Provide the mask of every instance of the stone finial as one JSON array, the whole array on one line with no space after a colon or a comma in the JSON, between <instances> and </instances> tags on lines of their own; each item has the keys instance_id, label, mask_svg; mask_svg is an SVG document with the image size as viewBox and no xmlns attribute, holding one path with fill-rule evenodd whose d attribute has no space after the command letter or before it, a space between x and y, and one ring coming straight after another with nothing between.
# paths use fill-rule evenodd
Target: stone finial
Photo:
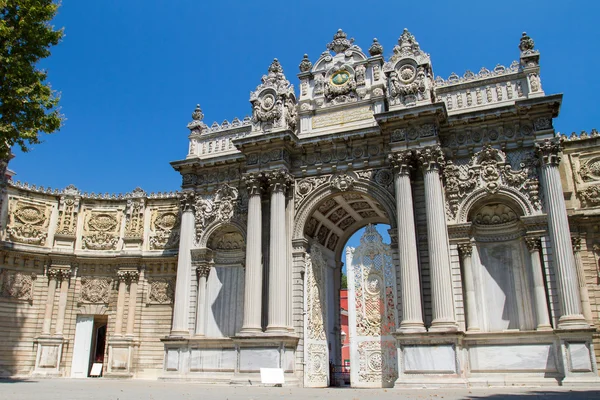
<instances>
[{"instance_id":1,"label":"stone finial","mask_svg":"<svg viewBox=\"0 0 600 400\"><path fill-rule=\"evenodd\" d=\"M534 43L533 39L529 36L528 36L526 32L523 32L520 41L519 48L522 53L528 53L534 50Z\"/></svg>"},{"instance_id":2,"label":"stone finial","mask_svg":"<svg viewBox=\"0 0 600 400\"><path fill-rule=\"evenodd\" d=\"M375 38L374 37L373 42L368 51L369 51L369 54L374 57L375 56L382 55L384 50L382 45L379 43L377 38Z\"/></svg>"},{"instance_id":3,"label":"stone finial","mask_svg":"<svg viewBox=\"0 0 600 400\"><path fill-rule=\"evenodd\" d=\"M327 49L333 51L337 54L345 51L352 46L354 42L353 38L347 40L347 35L342 29L338 29L337 33L333 36L333 40L327 45Z\"/></svg>"},{"instance_id":4,"label":"stone finial","mask_svg":"<svg viewBox=\"0 0 600 400\"><path fill-rule=\"evenodd\" d=\"M274 58L273 62L271 64L268 69L268 72L271 73L277 74L279 73L283 74L283 69L280 64L277 58Z\"/></svg>"},{"instance_id":5,"label":"stone finial","mask_svg":"<svg viewBox=\"0 0 600 400\"><path fill-rule=\"evenodd\" d=\"M192 119L195 121L202 121L204 117L204 115L201 109L199 104L198 103L193 113L192 114Z\"/></svg>"},{"instance_id":6,"label":"stone finial","mask_svg":"<svg viewBox=\"0 0 600 400\"><path fill-rule=\"evenodd\" d=\"M419 44L415 39L414 35L413 35L409 32L407 28L404 28L403 32L399 38L398 43L401 49L405 48L415 50L419 49Z\"/></svg>"},{"instance_id":7,"label":"stone finial","mask_svg":"<svg viewBox=\"0 0 600 400\"><path fill-rule=\"evenodd\" d=\"M307 54L304 54L304 56L300 64L299 63L299 68L301 72L308 72L312 67L313 66L309 59Z\"/></svg>"}]
</instances>

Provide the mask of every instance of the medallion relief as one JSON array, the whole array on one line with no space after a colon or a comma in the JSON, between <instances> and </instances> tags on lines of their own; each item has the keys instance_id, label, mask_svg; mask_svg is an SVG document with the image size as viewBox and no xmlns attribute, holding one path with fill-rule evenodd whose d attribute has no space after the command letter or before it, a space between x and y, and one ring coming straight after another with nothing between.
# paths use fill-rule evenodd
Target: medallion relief
<instances>
[{"instance_id":1,"label":"medallion relief","mask_svg":"<svg viewBox=\"0 0 600 400\"><path fill-rule=\"evenodd\" d=\"M51 210L51 205L43 203L31 201L14 197L9 197L9 220L7 228L8 237L12 241L31 245L44 246L46 243Z\"/></svg>"},{"instance_id":2,"label":"medallion relief","mask_svg":"<svg viewBox=\"0 0 600 400\"><path fill-rule=\"evenodd\" d=\"M86 210L84 225L84 234L82 240L82 248L90 250L116 250L119 239L119 234L121 218L121 213L116 210Z\"/></svg>"}]
</instances>

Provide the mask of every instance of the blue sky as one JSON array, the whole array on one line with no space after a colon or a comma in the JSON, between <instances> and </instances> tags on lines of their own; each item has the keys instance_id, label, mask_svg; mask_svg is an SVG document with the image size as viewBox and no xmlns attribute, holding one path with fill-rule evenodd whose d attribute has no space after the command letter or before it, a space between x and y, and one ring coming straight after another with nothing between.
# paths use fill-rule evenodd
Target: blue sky
<instances>
[{"instance_id":1,"label":"blue sky","mask_svg":"<svg viewBox=\"0 0 600 400\"><path fill-rule=\"evenodd\" d=\"M477 71L483 66L491 69L498 63L508 65L519 56L517 47L522 30L529 32L541 52L541 78L546 93L564 93L563 108L555 125L560 132L582 131L599 126L597 96L600 86L596 72L600 61L600 31L597 27L600 5L593 1L535 1L385 2L345 1L335 3L309 0L281 2L263 1L182 1L120 0L86 1L64 0L54 24L65 29L66 36L41 65L49 71L49 83L62 94L62 113L68 118L60 132L43 137L45 141L26 154L18 151L10 166L18 175L14 179L61 189L71 183L88 192L127 192L139 186L149 192L177 190L181 181L168 162L185 157L187 149L187 123L196 103L201 104L208 124L250 114L249 92L254 89L274 57L279 59L288 78L297 87L298 64L305 52L315 62L338 28L343 28L366 52L374 36L378 38L388 57L404 26L413 33L423 49L431 54L435 74L447 78L451 72Z\"/></svg>"}]
</instances>

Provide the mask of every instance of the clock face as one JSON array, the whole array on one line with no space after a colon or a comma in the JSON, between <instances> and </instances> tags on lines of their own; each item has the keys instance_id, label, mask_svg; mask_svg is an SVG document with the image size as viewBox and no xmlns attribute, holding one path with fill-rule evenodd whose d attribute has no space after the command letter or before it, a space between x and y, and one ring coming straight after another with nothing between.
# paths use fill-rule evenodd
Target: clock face
<instances>
[{"instance_id":1,"label":"clock face","mask_svg":"<svg viewBox=\"0 0 600 400\"><path fill-rule=\"evenodd\" d=\"M341 71L338 71L332 75L331 80L332 84L337 85L337 86L342 85L348 81L350 77L350 73L344 70L339 70Z\"/></svg>"}]
</instances>

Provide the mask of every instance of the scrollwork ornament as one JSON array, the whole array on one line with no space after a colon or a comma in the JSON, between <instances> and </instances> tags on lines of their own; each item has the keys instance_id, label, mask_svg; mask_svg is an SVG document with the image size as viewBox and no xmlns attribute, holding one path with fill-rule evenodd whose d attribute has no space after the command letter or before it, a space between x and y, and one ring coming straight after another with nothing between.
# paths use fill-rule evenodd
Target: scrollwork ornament
<instances>
[{"instance_id":1,"label":"scrollwork ornament","mask_svg":"<svg viewBox=\"0 0 600 400\"><path fill-rule=\"evenodd\" d=\"M395 172L401 175L406 175L410 174L410 171L414 168L415 156L412 150L406 150L399 152L393 153L388 155L388 160L392 166Z\"/></svg>"},{"instance_id":2,"label":"scrollwork ornament","mask_svg":"<svg viewBox=\"0 0 600 400\"><path fill-rule=\"evenodd\" d=\"M585 207L591 207L595 206L600 205L600 185L594 185L586 188L578 192L578 195L582 202Z\"/></svg>"},{"instance_id":3,"label":"scrollwork ornament","mask_svg":"<svg viewBox=\"0 0 600 400\"><path fill-rule=\"evenodd\" d=\"M109 278L93 278L83 277L81 280L81 288L79 302L96 303L108 303L109 299L110 291L110 284L113 280Z\"/></svg>"}]
</instances>

